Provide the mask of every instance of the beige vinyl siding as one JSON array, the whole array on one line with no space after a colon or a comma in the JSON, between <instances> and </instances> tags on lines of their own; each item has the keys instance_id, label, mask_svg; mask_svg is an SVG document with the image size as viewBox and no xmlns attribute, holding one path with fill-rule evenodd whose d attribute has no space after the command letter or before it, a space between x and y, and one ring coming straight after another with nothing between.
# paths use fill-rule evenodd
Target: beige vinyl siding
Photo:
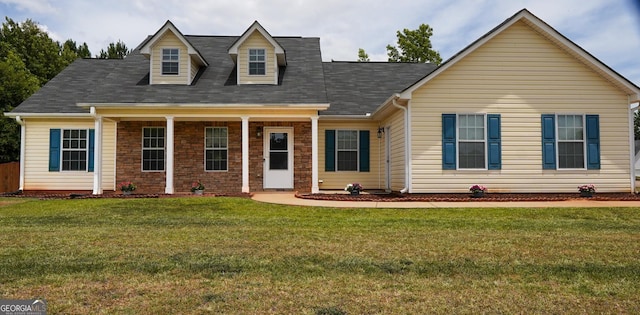
<instances>
[{"instance_id":1,"label":"beige vinyl siding","mask_svg":"<svg viewBox=\"0 0 640 315\"><path fill-rule=\"evenodd\" d=\"M190 79L188 75L190 63L190 59L187 50L187 48L173 32L168 31L153 45L151 53L152 54L151 61L151 84L190 84ZM170 48L175 48L179 49L179 66L178 75L162 75L162 49L168 49Z\"/></svg>"},{"instance_id":2,"label":"beige vinyl siding","mask_svg":"<svg viewBox=\"0 0 640 315\"><path fill-rule=\"evenodd\" d=\"M238 64L238 84L277 84L277 64L276 60L275 49L260 32L255 31L238 47L238 56L237 60ZM266 64L265 75L249 75L249 49L265 49L265 54Z\"/></svg>"},{"instance_id":3,"label":"beige vinyl siding","mask_svg":"<svg viewBox=\"0 0 640 315\"><path fill-rule=\"evenodd\" d=\"M92 190L94 173L83 171L67 171L49 172L49 145L50 129L91 129L95 127L93 120L76 120L62 121L40 120L26 120L27 127L26 131L25 170L25 190ZM103 171L102 186L105 191L115 189L114 169L115 165L115 123L103 121Z\"/></svg>"},{"instance_id":4,"label":"beige vinyl siding","mask_svg":"<svg viewBox=\"0 0 640 315\"><path fill-rule=\"evenodd\" d=\"M384 120L383 125L389 127L389 131L383 136L387 137L391 136L390 151L391 185L391 190L398 191L405 188L405 136L404 111L400 110L396 110L385 122Z\"/></svg>"},{"instance_id":5,"label":"beige vinyl siding","mask_svg":"<svg viewBox=\"0 0 640 315\"><path fill-rule=\"evenodd\" d=\"M413 93L411 102L412 138L412 192L466 192L471 184L487 185L490 192L577 192L577 186L583 184L595 184L599 192L630 191L630 162L627 95L523 23L518 22L443 72ZM442 150L441 113L501 113L502 170L442 170ZM547 113L599 114L600 121L601 170L542 170L541 115Z\"/></svg>"},{"instance_id":6,"label":"beige vinyl siding","mask_svg":"<svg viewBox=\"0 0 640 315\"><path fill-rule=\"evenodd\" d=\"M193 81L199 70L199 66L195 59L196 58L190 58L191 74L191 76L189 80L189 84L191 84Z\"/></svg>"},{"instance_id":7,"label":"beige vinyl siding","mask_svg":"<svg viewBox=\"0 0 640 315\"><path fill-rule=\"evenodd\" d=\"M318 185L323 190L342 190L349 183L357 182L362 184L365 190L370 189L383 189L385 185L385 175L384 166L381 162L384 157L384 139L377 139L377 132L378 124L374 122L340 121L324 121L320 120L318 128L318 144L319 148L318 153L319 179L324 181ZM325 130L370 130L370 172L348 171L341 171L325 172Z\"/></svg>"}]
</instances>

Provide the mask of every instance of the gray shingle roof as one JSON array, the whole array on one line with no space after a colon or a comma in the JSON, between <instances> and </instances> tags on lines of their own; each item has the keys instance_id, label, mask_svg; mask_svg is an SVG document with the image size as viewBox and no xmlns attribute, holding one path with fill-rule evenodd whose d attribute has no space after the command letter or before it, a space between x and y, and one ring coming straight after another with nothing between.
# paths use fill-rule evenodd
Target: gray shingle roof
<instances>
[{"instance_id":1,"label":"gray shingle roof","mask_svg":"<svg viewBox=\"0 0 640 315\"><path fill-rule=\"evenodd\" d=\"M399 92L433 70L435 66L428 64L386 63L322 62L318 38L274 37L286 51L288 63L278 85L235 85L235 66L227 51L238 37L218 36L185 36L188 40L210 64L199 73L196 81L191 85L148 85L149 61L136 50L122 60L79 59L74 62L32 96L12 111L18 113L82 113L88 110L78 107L76 103L171 103L194 104L262 104L331 104L330 109L319 114L324 115L362 115L373 110L394 93Z\"/></svg>"},{"instance_id":2,"label":"gray shingle roof","mask_svg":"<svg viewBox=\"0 0 640 315\"><path fill-rule=\"evenodd\" d=\"M324 64L325 82L329 101L331 105L328 110L321 112L321 115L363 115L367 113L371 113L394 93L398 93L438 67L434 64L418 63L367 62L333 62Z\"/></svg>"}]
</instances>

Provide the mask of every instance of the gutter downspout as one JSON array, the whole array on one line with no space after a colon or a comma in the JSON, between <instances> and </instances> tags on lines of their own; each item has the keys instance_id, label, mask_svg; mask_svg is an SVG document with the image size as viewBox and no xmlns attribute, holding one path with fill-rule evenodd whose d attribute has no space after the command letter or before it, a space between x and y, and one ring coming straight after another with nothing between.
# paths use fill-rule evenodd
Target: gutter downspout
<instances>
[{"instance_id":1,"label":"gutter downspout","mask_svg":"<svg viewBox=\"0 0 640 315\"><path fill-rule=\"evenodd\" d=\"M20 116L16 116L15 119L17 123L21 126L20 131L20 155L19 178L19 190L21 193L24 189L25 162L26 145L25 141L26 137L26 121L22 120Z\"/></svg>"},{"instance_id":2,"label":"gutter downspout","mask_svg":"<svg viewBox=\"0 0 640 315\"><path fill-rule=\"evenodd\" d=\"M400 191L402 194L407 193L409 189L410 172L409 163L409 136L410 134L409 129L409 125L408 118L409 120L408 110L406 107L402 106L397 103L397 99L399 98L399 94L395 94L392 99L392 105L395 107L403 110L405 114L404 124L405 134L404 138L405 142L405 162L404 160L405 168L405 183L404 187Z\"/></svg>"},{"instance_id":3,"label":"gutter downspout","mask_svg":"<svg viewBox=\"0 0 640 315\"><path fill-rule=\"evenodd\" d=\"M637 104L629 109L629 129L630 133L629 137L630 157L630 172L631 176L630 180L631 188L631 194L635 193L636 187L636 177L635 164L636 160L635 155L635 144L634 121L634 111L640 107L640 103Z\"/></svg>"}]
</instances>

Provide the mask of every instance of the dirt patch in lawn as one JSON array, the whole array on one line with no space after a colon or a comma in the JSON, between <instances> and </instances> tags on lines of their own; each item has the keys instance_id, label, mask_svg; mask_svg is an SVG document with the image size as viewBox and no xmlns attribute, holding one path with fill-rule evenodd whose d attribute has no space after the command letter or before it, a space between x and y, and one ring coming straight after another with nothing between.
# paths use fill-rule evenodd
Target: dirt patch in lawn
<instances>
[{"instance_id":1,"label":"dirt patch in lawn","mask_svg":"<svg viewBox=\"0 0 640 315\"><path fill-rule=\"evenodd\" d=\"M296 197L303 199L339 201L361 201L392 202L409 202L413 201L428 202L502 202L525 201L562 201L578 199L584 199L600 201L640 201L640 196L636 194L624 193L597 193L591 197L581 197L579 193L525 193L521 194L507 193L487 193L483 197L477 198L472 197L471 194L411 194L389 193L365 193L358 195L353 195L341 193L321 193L317 194L296 194Z\"/></svg>"}]
</instances>

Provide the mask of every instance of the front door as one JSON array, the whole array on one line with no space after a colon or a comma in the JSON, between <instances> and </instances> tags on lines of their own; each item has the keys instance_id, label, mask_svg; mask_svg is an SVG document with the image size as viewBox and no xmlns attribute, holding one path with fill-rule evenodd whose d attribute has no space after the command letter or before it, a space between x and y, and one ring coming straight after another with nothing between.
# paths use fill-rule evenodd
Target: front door
<instances>
[{"instance_id":1,"label":"front door","mask_svg":"<svg viewBox=\"0 0 640 315\"><path fill-rule=\"evenodd\" d=\"M269 189L293 189L293 132L292 128L286 128L266 127L264 134L264 188Z\"/></svg>"}]
</instances>

